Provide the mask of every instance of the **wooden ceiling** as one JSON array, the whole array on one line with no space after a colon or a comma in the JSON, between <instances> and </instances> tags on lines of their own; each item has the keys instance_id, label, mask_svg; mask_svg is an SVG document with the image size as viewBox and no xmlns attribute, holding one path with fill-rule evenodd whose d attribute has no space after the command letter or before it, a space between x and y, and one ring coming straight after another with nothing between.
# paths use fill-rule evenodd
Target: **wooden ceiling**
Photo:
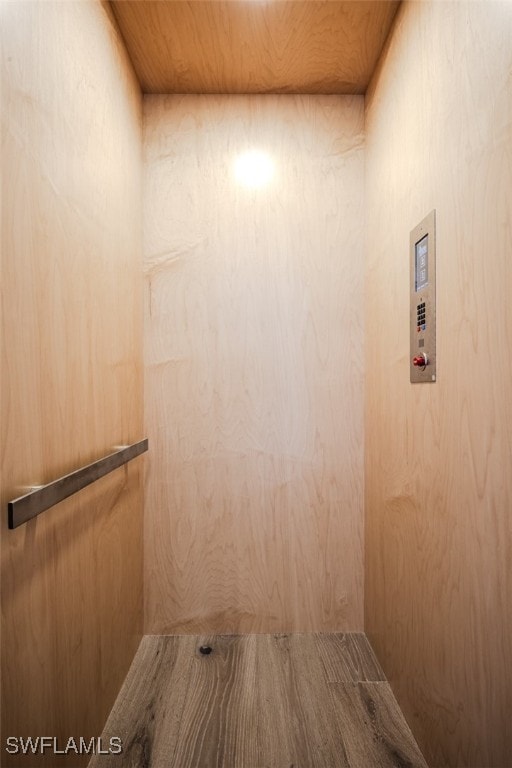
<instances>
[{"instance_id":1,"label":"wooden ceiling","mask_svg":"<svg viewBox=\"0 0 512 768\"><path fill-rule=\"evenodd\" d=\"M360 94L365 92L401 0L111 0L112 7L143 90L147 93L273 93Z\"/></svg>"}]
</instances>

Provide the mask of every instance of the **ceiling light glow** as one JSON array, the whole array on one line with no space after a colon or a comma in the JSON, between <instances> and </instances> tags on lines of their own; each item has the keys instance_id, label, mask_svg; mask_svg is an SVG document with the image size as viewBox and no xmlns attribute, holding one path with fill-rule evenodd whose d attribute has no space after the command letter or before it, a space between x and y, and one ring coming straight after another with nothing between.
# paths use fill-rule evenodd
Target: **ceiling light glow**
<instances>
[{"instance_id":1,"label":"ceiling light glow","mask_svg":"<svg viewBox=\"0 0 512 768\"><path fill-rule=\"evenodd\" d=\"M236 181L241 185L247 188L256 189L266 186L271 180L274 174L274 165L272 160L267 153L259 150L250 150L238 156L235 161L234 170Z\"/></svg>"}]
</instances>

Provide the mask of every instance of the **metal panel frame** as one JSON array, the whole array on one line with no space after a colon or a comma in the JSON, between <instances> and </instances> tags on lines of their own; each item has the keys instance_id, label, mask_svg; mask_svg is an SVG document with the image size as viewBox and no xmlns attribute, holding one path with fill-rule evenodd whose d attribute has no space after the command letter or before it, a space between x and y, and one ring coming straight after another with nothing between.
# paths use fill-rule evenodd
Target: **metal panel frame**
<instances>
[{"instance_id":1,"label":"metal panel frame","mask_svg":"<svg viewBox=\"0 0 512 768\"><path fill-rule=\"evenodd\" d=\"M410 383L430 383L435 382L437 377L436 338L436 212L434 208L410 233ZM415 245L428 234L428 285L416 292L415 277ZM426 327L418 332L418 322L417 317L418 305L422 305L426 318ZM423 353L428 357L428 363L423 368L413 365L413 358Z\"/></svg>"}]
</instances>

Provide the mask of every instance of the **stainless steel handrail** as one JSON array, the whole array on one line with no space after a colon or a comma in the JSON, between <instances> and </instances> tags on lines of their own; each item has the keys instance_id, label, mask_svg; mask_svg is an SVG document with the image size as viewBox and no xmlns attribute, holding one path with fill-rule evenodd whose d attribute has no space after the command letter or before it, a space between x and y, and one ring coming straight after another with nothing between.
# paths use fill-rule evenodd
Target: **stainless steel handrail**
<instances>
[{"instance_id":1,"label":"stainless steel handrail","mask_svg":"<svg viewBox=\"0 0 512 768\"><path fill-rule=\"evenodd\" d=\"M17 528L50 507L56 504L148 450L148 438L127 446L121 446L114 452L64 476L42 486L33 487L29 492L13 500L8 502L8 524L10 529Z\"/></svg>"}]
</instances>

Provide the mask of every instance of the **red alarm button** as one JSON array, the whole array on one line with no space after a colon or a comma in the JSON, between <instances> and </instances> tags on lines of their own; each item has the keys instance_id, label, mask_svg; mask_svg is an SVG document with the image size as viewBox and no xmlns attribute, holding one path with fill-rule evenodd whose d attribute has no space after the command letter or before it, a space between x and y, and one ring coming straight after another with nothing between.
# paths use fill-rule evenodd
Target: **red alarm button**
<instances>
[{"instance_id":1,"label":"red alarm button","mask_svg":"<svg viewBox=\"0 0 512 768\"><path fill-rule=\"evenodd\" d=\"M417 367L425 367L428 363L428 359L425 353L422 353L422 354L413 358L413 365Z\"/></svg>"}]
</instances>

